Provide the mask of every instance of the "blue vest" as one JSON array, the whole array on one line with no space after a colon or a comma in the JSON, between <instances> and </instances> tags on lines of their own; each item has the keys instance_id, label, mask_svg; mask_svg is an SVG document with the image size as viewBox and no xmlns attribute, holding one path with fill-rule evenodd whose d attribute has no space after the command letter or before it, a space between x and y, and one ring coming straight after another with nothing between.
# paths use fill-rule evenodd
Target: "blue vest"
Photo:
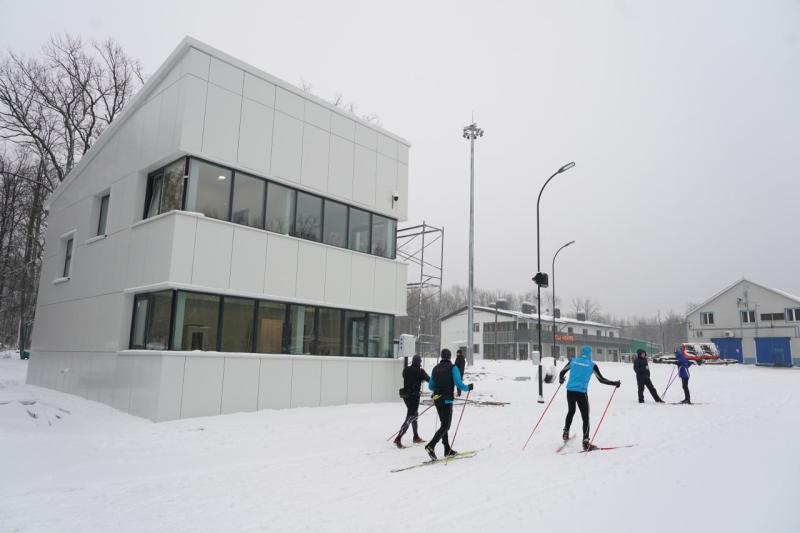
<instances>
[{"instance_id":1,"label":"blue vest","mask_svg":"<svg viewBox=\"0 0 800 533\"><path fill-rule=\"evenodd\" d=\"M588 384L591 378L595 364L590 357L581 355L572 359L570 363L569 378L567 385L567 391L587 392Z\"/></svg>"}]
</instances>

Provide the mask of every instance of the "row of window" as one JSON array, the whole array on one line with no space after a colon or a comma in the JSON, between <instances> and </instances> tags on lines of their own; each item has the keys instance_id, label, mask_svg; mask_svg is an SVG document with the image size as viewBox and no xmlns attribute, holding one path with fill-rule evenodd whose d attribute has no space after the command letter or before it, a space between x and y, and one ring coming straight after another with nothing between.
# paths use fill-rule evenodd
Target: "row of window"
<instances>
[{"instance_id":1,"label":"row of window","mask_svg":"<svg viewBox=\"0 0 800 533\"><path fill-rule=\"evenodd\" d=\"M183 158L149 175L143 218L147 218L173 210L183 210L203 213L207 217L229 221L239 224L384 257L395 259L396 220L244 173L193 158Z\"/></svg>"},{"instance_id":2,"label":"row of window","mask_svg":"<svg viewBox=\"0 0 800 533\"><path fill-rule=\"evenodd\" d=\"M280 354L334 355L380 357L393 357L394 320L392 316L365 312L216 295L176 290L167 290L153 293L135 295L130 342L130 349L177 350L191 350Z\"/></svg>"},{"instance_id":3,"label":"row of window","mask_svg":"<svg viewBox=\"0 0 800 533\"><path fill-rule=\"evenodd\" d=\"M513 331L515 324L514 322L497 322L497 332ZM486 322L483 327L485 332L488 333L495 331L495 322ZM518 330L528 329L528 322L520 322L516 324ZM545 325L547 329L557 332L559 326ZM586 328L582 328L582 335L588 336L590 331ZM575 332L573 327L567 327L567 333L572 334ZM595 336L603 336L602 330L595 330ZM474 323L474 330L479 332L479 323ZM609 331L607 337L614 338L614 331ZM530 329L538 329L538 323L536 326Z\"/></svg>"},{"instance_id":4,"label":"row of window","mask_svg":"<svg viewBox=\"0 0 800 533\"><path fill-rule=\"evenodd\" d=\"M800 321L800 308L786 308L783 313L759 313L760 320L764 322L781 321ZM752 310L740 311L740 319L743 324L752 324L756 323L756 311ZM702 325L714 325L714 312L702 312L700 315L700 321Z\"/></svg>"}]
</instances>

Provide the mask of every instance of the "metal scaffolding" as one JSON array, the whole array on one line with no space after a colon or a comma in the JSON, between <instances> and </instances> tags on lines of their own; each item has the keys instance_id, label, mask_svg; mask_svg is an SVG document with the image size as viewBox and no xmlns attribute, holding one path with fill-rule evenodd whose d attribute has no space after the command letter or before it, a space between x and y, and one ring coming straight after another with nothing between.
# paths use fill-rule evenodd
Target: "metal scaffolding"
<instances>
[{"instance_id":1,"label":"metal scaffolding","mask_svg":"<svg viewBox=\"0 0 800 533\"><path fill-rule=\"evenodd\" d=\"M404 320L398 320L398 333L409 333L417 336L417 353L425 357L438 357L441 339L440 328L442 286L443 280L444 229L429 225L424 220L422 224L398 229L397 234L397 257L409 263L407 288L408 302L408 317Z\"/></svg>"}]
</instances>

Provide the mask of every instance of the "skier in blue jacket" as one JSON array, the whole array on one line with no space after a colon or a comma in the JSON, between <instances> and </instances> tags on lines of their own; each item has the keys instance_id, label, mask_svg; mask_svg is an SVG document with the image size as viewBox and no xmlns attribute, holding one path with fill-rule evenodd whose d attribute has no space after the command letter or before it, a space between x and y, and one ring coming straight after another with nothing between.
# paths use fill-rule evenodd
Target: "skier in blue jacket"
<instances>
[{"instance_id":1,"label":"skier in blue jacket","mask_svg":"<svg viewBox=\"0 0 800 533\"><path fill-rule=\"evenodd\" d=\"M690 378L689 367L691 364L683 351L683 348L680 348L675 351L676 360L675 364L679 366L679 376L681 380L685 397L681 404L691 404L690 393L688 385L689 379Z\"/></svg>"},{"instance_id":2,"label":"skier in blue jacket","mask_svg":"<svg viewBox=\"0 0 800 533\"><path fill-rule=\"evenodd\" d=\"M584 344L580 356L572 359L561 371L559 377L559 383L564 384L566 372L570 373L567 389L568 412L566 418L562 437L564 441L569 440L569 431L577 406L581 413L583 425L583 449L587 451L598 448L590 443L589 434L590 427L589 420L589 406L587 390L592 374L596 376L601 383L617 387L621 385L621 381L610 381L603 377L597 365L591 358L592 351L590 346Z\"/></svg>"},{"instance_id":3,"label":"skier in blue jacket","mask_svg":"<svg viewBox=\"0 0 800 533\"><path fill-rule=\"evenodd\" d=\"M440 420L440 426L429 443L424 448L432 460L436 460L435 447L440 439L444 443L444 456L454 456L458 453L450 447L448 432L452 419L454 392L454 386L464 392L473 390L473 384L466 385L462 382L461 373L457 367L451 363L451 353L449 349L443 349L441 353L441 360L432 370L428 384L428 388L433 392L434 403Z\"/></svg>"}]
</instances>

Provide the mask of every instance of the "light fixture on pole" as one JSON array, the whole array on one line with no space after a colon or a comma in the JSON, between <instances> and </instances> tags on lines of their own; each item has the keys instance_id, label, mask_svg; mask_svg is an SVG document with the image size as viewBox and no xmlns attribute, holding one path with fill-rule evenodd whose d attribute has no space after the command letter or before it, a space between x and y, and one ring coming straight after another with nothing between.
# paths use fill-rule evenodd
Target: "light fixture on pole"
<instances>
[{"instance_id":1,"label":"light fixture on pole","mask_svg":"<svg viewBox=\"0 0 800 533\"><path fill-rule=\"evenodd\" d=\"M467 329L468 335L467 358L469 366L474 364L473 345L473 337L474 327L473 322L474 318L474 141L478 138L483 136L483 130L477 126L477 123L473 122L463 128L462 136L470 141L470 199L469 222L469 261L468 284L468 324Z\"/></svg>"},{"instance_id":2,"label":"light fixture on pole","mask_svg":"<svg viewBox=\"0 0 800 533\"><path fill-rule=\"evenodd\" d=\"M539 210L541 197L544 190L548 183L556 176L570 169L576 165L573 161L564 165L548 178L540 190L537 200L537 273L533 279L537 286L537 310L538 348L539 353L538 372L538 403L544 403L543 392L541 359L542 343L541 339L542 335L541 328L541 289L549 286L548 274L541 272L540 253L540 221Z\"/></svg>"},{"instance_id":3,"label":"light fixture on pole","mask_svg":"<svg viewBox=\"0 0 800 533\"><path fill-rule=\"evenodd\" d=\"M556 339L556 326L555 319L556 321L555 310L556 306L555 279L555 261L559 253L565 248L575 243L575 240L572 240L559 248L553 256L551 274L552 272L552 282L553 308L551 311L553 322L552 334L553 336L553 347L552 354L555 361L556 357L555 355Z\"/></svg>"}]
</instances>

